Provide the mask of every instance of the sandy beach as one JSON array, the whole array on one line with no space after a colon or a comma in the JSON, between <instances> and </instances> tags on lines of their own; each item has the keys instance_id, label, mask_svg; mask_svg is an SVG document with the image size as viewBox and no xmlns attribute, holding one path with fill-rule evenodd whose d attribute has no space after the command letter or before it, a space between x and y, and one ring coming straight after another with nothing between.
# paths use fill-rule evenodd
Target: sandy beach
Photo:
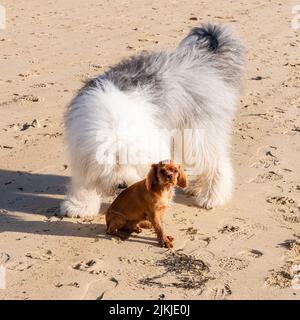
<instances>
[{"instance_id":1,"label":"sandy beach","mask_svg":"<svg viewBox=\"0 0 300 320\"><path fill-rule=\"evenodd\" d=\"M5 289L0 289L0 299L259 299L300 299L299 269L300 265L300 31L292 28L292 8L298 1L237 0L231 1L160 0L106 1L85 0L71 1L5 0L0 2L6 9L6 28L0 32L0 263L6 271ZM110 66L124 58L144 50L157 50L175 47L188 31L203 22L226 23L232 25L243 40L247 49L247 68L244 87L233 129L232 155L236 179L233 199L225 206L209 210L194 207L190 197L178 191L165 220L166 230L175 237L174 255L158 246L154 232L147 230L124 242L105 234L105 221L103 213L113 199L106 198L97 219L60 219L57 215L71 173L64 139L63 116L67 105L86 79L102 73Z\"/></svg>"}]
</instances>

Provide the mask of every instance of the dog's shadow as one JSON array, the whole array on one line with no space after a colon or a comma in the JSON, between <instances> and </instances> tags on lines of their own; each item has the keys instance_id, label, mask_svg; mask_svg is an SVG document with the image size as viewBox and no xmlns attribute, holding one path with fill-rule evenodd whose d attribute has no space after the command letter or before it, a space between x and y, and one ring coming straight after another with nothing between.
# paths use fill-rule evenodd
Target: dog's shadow
<instances>
[{"instance_id":1,"label":"dog's shadow","mask_svg":"<svg viewBox=\"0 0 300 320\"><path fill-rule=\"evenodd\" d=\"M156 236L151 237L140 235L131 235L128 239L124 240L106 234L106 225L103 223L97 223L92 221L88 222L81 222L80 220L67 218L60 219L56 219L53 221L46 219L42 221L27 221L10 214L5 214L1 214L0 232L9 232L20 233L19 237L21 240L21 234L28 233L33 234L57 236L90 238L96 241L101 239L110 241L113 239L119 240L121 242L125 241L143 243L157 245Z\"/></svg>"},{"instance_id":2,"label":"dog's shadow","mask_svg":"<svg viewBox=\"0 0 300 320\"><path fill-rule=\"evenodd\" d=\"M184 192L184 190L177 188L175 193L174 202L175 203L184 205L190 207L194 207L195 205L194 200L192 196L188 195Z\"/></svg>"},{"instance_id":3,"label":"dog's shadow","mask_svg":"<svg viewBox=\"0 0 300 320\"><path fill-rule=\"evenodd\" d=\"M63 218L61 219L57 217L60 204L66 191L66 186L70 178L66 176L32 173L17 171L0 170L0 190L1 194L0 201L0 232L6 232L29 233L35 234L74 237L85 237L97 239L103 239L111 241L112 237L106 234L106 227L99 217L94 220L84 222L79 219ZM125 241L157 244L155 235L151 237L140 235L133 235ZM39 216L37 220L27 219L23 219L24 214L37 214L43 217L42 221ZM109 203L102 203L100 216L108 208Z\"/></svg>"}]
</instances>

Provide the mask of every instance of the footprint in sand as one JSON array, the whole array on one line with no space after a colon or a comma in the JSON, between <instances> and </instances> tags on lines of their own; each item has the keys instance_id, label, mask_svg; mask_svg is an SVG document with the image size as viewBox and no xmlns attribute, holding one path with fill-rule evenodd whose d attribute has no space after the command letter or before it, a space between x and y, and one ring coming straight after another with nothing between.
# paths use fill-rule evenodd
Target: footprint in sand
<instances>
[{"instance_id":1,"label":"footprint in sand","mask_svg":"<svg viewBox=\"0 0 300 320\"><path fill-rule=\"evenodd\" d=\"M263 253L261 251L254 249L246 249L248 250L244 250L238 253L237 255L243 257L241 258L250 259L255 259L259 258L263 256Z\"/></svg>"},{"instance_id":2,"label":"footprint in sand","mask_svg":"<svg viewBox=\"0 0 300 320\"><path fill-rule=\"evenodd\" d=\"M31 94L27 94L23 95L15 94L15 96L10 100L4 101L0 103L0 106L11 105L9 104L20 102L26 101L31 102L36 102L40 101L40 98L37 96Z\"/></svg>"},{"instance_id":3,"label":"footprint in sand","mask_svg":"<svg viewBox=\"0 0 300 320\"><path fill-rule=\"evenodd\" d=\"M189 238L189 242L190 241L198 240L198 245L201 247L207 247L211 241L212 239L211 237L207 236L204 235L199 232L199 229L195 228L192 225L191 227L180 229L180 231L184 231L185 235L184 238Z\"/></svg>"},{"instance_id":4,"label":"footprint in sand","mask_svg":"<svg viewBox=\"0 0 300 320\"><path fill-rule=\"evenodd\" d=\"M27 253L25 256L29 258L34 259L46 261L51 259L52 258L52 254L51 250L37 250L39 251L35 251Z\"/></svg>"},{"instance_id":5,"label":"footprint in sand","mask_svg":"<svg viewBox=\"0 0 300 320\"><path fill-rule=\"evenodd\" d=\"M269 172L257 175L257 177L253 179L252 179L248 182L260 183L264 183L270 181L277 181L282 179L283 177L284 176L273 171L269 171Z\"/></svg>"},{"instance_id":6,"label":"footprint in sand","mask_svg":"<svg viewBox=\"0 0 300 320\"><path fill-rule=\"evenodd\" d=\"M214 300L222 300L226 299L226 297L232 294L232 293L231 289L229 285L225 283L225 284L220 283L212 286L211 286L207 289L205 294L209 299Z\"/></svg>"},{"instance_id":7,"label":"footprint in sand","mask_svg":"<svg viewBox=\"0 0 300 320\"><path fill-rule=\"evenodd\" d=\"M276 212L281 215L280 216L283 221L291 223L300 223L300 207L295 200L289 197L283 196L269 196L271 197L267 197L266 201L271 204L274 205L275 212Z\"/></svg>"},{"instance_id":8,"label":"footprint in sand","mask_svg":"<svg viewBox=\"0 0 300 320\"><path fill-rule=\"evenodd\" d=\"M213 262L215 259L215 254L211 251L204 248L203 247L200 251L199 248L199 244L197 243L190 242L186 244L186 246L182 249L179 251L182 252L182 253L190 256L191 255L197 259L213 263Z\"/></svg>"},{"instance_id":9,"label":"footprint in sand","mask_svg":"<svg viewBox=\"0 0 300 320\"><path fill-rule=\"evenodd\" d=\"M88 283L85 289L85 290L80 298L80 300L101 300L105 299L105 295L107 294L117 287L119 283L117 279L113 278L109 278L111 279L100 279L92 281Z\"/></svg>"},{"instance_id":10,"label":"footprint in sand","mask_svg":"<svg viewBox=\"0 0 300 320\"><path fill-rule=\"evenodd\" d=\"M254 231L264 231L268 229L263 225L259 223L248 223L244 220L240 218L234 218L232 219L231 219L221 227L218 231L219 233L224 234L233 239L249 239L253 237L257 233Z\"/></svg>"},{"instance_id":11,"label":"footprint in sand","mask_svg":"<svg viewBox=\"0 0 300 320\"><path fill-rule=\"evenodd\" d=\"M286 265L285 265L278 270L272 270L271 269L270 274L265 280L265 284L270 287L285 288L287 288L291 286L292 282L292 278L289 268L290 270L290 267Z\"/></svg>"},{"instance_id":12,"label":"footprint in sand","mask_svg":"<svg viewBox=\"0 0 300 320\"><path fill-rule=\"evenodd\" d=\"M236 225L233 225L227 224L225 225L217 231L220 233L225 234L230 234L238 232L240 229L240 227Z\"/></svg>"},{"instance_id":13,"label":"footprint in sand","mask_svg":"<svg viewBox=\"0 0 300 320\"><path fill-rule=\"evenodd\" d=\"M270 270L270 275L266 278L265 283L268 287L269 286L280 288L286 288L290 287L294 285L299 285L299 278L300 272L299 268L300 262L300 244L299 240L287 240L284 246L288 249L284 255L284 264L279 268Z\"/></svg>"},{"instance_id":14,"label":"footprint in sand","mask_svg":"<svg viewBox=\"0 0 300 320\"><path fill-rule=\"evenodd\" d=\"M11 263L6 267L10 270L17 271L24 271L32 267L33 265L33 263L29 263L28 261L16 261Z\"/></svg>"},{"instance_id":15,"label":"footprint in sand","mask_svg":"<svg viewBox=\"0 0 300 320\"><path fill-rule=\"evenodd\" d=\"M274 166L278 166L280 163L278 157L274 155L274 152L271 147L267 148L263 148L265 149L259 151L260 154L263 153L263 155L258 161L253 163L251 166L251 167L258 168L269 168Z\"/></svg>"},{"instance_id":16,"label":"footprint in sand","mask_svg":"<svg viewBox=\"0 0 300 320\"><path fill-rule=\"evenodd\" d=\"M65 286L67 287L71 287L80 288L80 286L78 282L73 282L65 284L63 283L58 282L58 283L55 284L55 287L60 288Z\"/></svg>"},{"instance_id":17,"label":"footprint in sand","mask_svg":"<svg viewBox=\"0 0 300 320\"><path fill-rule=\"evenodd\" d=\"M8 254L4 252L3 252L1 253L0 254L0 265L3 265L8 262L10 258L9 254Z\"/></svg>"},{"instance_id":18,"label":"footprint in sand","mask_svg":"<svg viewBox=\"0 0 300 320\"><path fill-rule=\"evenodd\" d=\"M81 261L76 263L71 267L76 270L86 271L92 274L107 274L107 273L103 267L103 261L99 259L93 260L95 259L89 259L91 260Z\"/></svg>"},{"instance_id":19,"label":"footprint in sand","mask_svg":"<svg viewBox=\"0 0 300 320\"><path fill-rule=\"evenodd\" d=\"M47 87L47 83L37 83L35 84L34 84L30 87L35 88L43 88Z\"/></svg>"},{"instance_id":20,"label":"footprint in sand","mask_svg":"<svg viewBox=\"0 0 300 320\"><path fill-rule=\"evenodd\" d=\"M241 270L245 268L249 265L249 262L246 260L241 259L232 257L225 257L219 260L219 267L226 271L236 271Z\"/></svg>"},{"instance_id":21,"label":"footprint in sand","mask_svg":"<svg viewBox=\"0 0 300 320\"><path fill-rule=\"evenodd\" d=\"M285 259L289 262L296 263L300 263L300 241L298 240L293 240L288 242L288 250L285 255Z\"/></svg>"},{"instance_id":22,"label":"footprint in sand","mask_svg":"<svg viewBox=\"0 0 300 320\"><path fill-rule=\"evenodd\" d=\"M23 100L31 102L37 102L41 99L39 97L31 94L28 94L20 96L19 100Z\"/></svg>"}]
</instances>

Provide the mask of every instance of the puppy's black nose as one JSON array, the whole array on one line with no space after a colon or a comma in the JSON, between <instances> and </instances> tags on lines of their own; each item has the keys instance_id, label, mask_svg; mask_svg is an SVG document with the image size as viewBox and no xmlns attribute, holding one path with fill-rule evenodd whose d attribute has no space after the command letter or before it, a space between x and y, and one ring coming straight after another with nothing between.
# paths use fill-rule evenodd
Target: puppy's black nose
<instances>
[{"instance_id":1,"label":"puppy's black nose","mask_svg":"<svg viewBox=\"0 0 300 320\"><path fill-rule=\"evenodd\" d=\"M167 177L168 180L172 180L173 176L172 174L168 174Z\"/></svg>"}]
</instances>

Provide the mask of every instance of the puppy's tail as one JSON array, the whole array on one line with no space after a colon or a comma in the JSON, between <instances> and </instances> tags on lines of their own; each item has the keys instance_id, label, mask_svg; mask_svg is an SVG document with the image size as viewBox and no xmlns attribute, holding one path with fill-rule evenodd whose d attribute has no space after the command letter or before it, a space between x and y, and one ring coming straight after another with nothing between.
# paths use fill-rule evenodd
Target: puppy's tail
<instances>
[{"instance_id":1,"label":"puppy's tail","mask_svg":"<svg viewBox=\"0 0 300 320\"><path fill-rule=\"evenodd\" d=\"M208 54L218 70L223 71L227 75L232 75L229 80L233 80L241 77L243 73L245 61L244 60L244 53L245 49L242 42L234 33L230 26L226 25L217 25L208 23L201 26L193 28L187 36L183 39L179 45L179 48L184 48L190 50L195 50L199 52L199 54Z\"/></svg>"}]
</instances>

